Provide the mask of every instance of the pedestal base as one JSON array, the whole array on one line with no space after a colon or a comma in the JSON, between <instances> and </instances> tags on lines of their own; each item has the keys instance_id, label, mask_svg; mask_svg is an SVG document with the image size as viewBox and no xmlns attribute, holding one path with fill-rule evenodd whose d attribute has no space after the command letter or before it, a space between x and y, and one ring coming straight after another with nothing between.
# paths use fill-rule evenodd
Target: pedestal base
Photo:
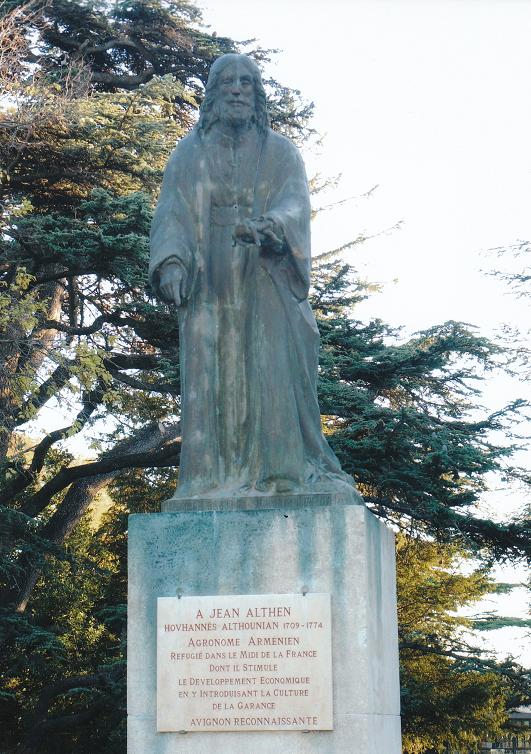
<instances>
[{"instance_id":1,"label":"pedestal base","mask_svg":"<svg viewBox=\"0 0 531 754\"><path fill-rule=\"evenodd\" d=\"M356 489L345 484L341 491L300 492L287 494L258 494L246 496L230 497L217 497L213 496L199 498L195 497L186 498L174 497L162 502L161 507L162 512L218 511L267 510L306 508L348 504L364 505L363 499Z\"/></svg>"},{"instance_id":2,"label":"pedestal base","mask_svg":"<svg viewBox=\"0 0 531 754\"><path fill-rule=\"evenodd\" d=\"M210 511L133 515L129 523L128 754L336 754L401 754L394 550L392 533L361 505L331 505L264 510ZM332 596L332 628L334 731L305 733L292 731L265 732L165 733L156 732L156 607L157 597L183 595L290 593L329 592Z\"/></svg>"}]
</instances>

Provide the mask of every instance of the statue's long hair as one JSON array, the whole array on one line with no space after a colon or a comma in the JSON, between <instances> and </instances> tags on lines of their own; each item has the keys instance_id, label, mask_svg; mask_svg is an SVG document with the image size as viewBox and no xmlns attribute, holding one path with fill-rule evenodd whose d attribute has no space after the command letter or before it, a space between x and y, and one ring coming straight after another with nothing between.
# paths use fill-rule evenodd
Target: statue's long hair
<instances>
[{"instance_id":1,"label":"statue's long hair","mask_svg":"<svg viewBox=\"0 0 531 754\"><path fill-rule=\"evenodd\" d=\"M205 95L200 110L200 114L197 126L199 133L206 133L220 118L217 103L217 97L220 77L224 69L232 63L240 62L245 66L252 76L255 96L255 111L250 121L256 124L256 128L261 135L265 135L269 126L269 117L267 112L266 95L262 82L260 70L254 61L246 55L230 53L217 58L211 67L205 90Z\"/></svg>"}]
</instances>

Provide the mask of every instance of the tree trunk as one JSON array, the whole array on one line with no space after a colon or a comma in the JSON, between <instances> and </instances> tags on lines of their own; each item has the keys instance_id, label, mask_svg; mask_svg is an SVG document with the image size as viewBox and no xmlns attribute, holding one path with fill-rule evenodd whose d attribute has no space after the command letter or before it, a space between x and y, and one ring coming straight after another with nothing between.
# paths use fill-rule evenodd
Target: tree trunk
<instances>
[{"instance_id":1,"label":"tree trunk","mask_svg":"<svg viewBox=\"0 0 531 754\"><path fill-rule=\"evenodd\" d=\"M55 544L62 544L78 523L99 491L109 484L121 471L116 471L110 473L86 478L72 484L61 504L39 533L40 536ZM153 423L141 429L135 436L123 441L102 457L105 458L116 457L126 453L153 451L176 439L180 433L180 425L164 425L160 423ZM41 573L42 565L37 565L26 556L20 561L21 573L18 579L16 594L12 592L8 600L11 604L14 596L14 610L20 613L25 611L32 591Z\"/></svg>"},{"instance_id":2,"label":"tree trunk","mask_svg":"<svg viewBox=\"0 0 531 754\"><path fill-rule=\"evenodd\" d=\"M17 377L34 377L53 348L58 333L56 329L38 330L28 338L24 330L14 323L10 323L0 335L0 463L7 458L10 447L12 433L16 423L15 416L21 404L21 396L17 394L16 383ZM43 319L59 319L64 291L60 283L56 282L43 287L39 293L39 299L48 301L47 311Z\"/></svg>"}]
</instances>

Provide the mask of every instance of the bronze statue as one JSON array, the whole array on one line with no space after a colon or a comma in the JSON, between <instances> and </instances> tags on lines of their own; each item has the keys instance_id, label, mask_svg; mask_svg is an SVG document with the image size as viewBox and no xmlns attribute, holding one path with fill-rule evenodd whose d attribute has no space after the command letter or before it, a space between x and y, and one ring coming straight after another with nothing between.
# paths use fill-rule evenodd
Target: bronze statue
<instances>
[{"instance_id":1,"label":"bronze statue","mask_svg":"<svg viewBox=\"0 0 531 754\"><path fill-rule=\"evenodd\" d=\"M352 479L344 473L322 434L316 391L319 339L316 323L307 299L310 281L310 200L303 162L293 143L269 128L265 94L258 66L245 55L227 54L212 65L197 126L177 146L168 163L152 227L150 277L157 295L179 308L183 440L177 497L239 496L353 489Z\"/></svg>"}]
</instances>

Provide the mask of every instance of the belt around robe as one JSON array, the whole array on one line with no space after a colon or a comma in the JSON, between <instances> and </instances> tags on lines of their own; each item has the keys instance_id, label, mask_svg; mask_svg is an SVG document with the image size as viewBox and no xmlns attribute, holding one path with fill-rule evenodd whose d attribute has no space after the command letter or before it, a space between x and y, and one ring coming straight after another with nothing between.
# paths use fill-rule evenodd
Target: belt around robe
<instances>
[{"instance_id":1,"label":"belt around robe","mask_svg":"<svg viewBox=\"0 0 531 754\"><path fill-rule=\"evenodd\" d=\"M223 227L232 226L236 225L243 219L251 216L253 207L242 205L218 206L212 205L210 211L210 219L213 224Z\"/></svg>"}]
</instances>

